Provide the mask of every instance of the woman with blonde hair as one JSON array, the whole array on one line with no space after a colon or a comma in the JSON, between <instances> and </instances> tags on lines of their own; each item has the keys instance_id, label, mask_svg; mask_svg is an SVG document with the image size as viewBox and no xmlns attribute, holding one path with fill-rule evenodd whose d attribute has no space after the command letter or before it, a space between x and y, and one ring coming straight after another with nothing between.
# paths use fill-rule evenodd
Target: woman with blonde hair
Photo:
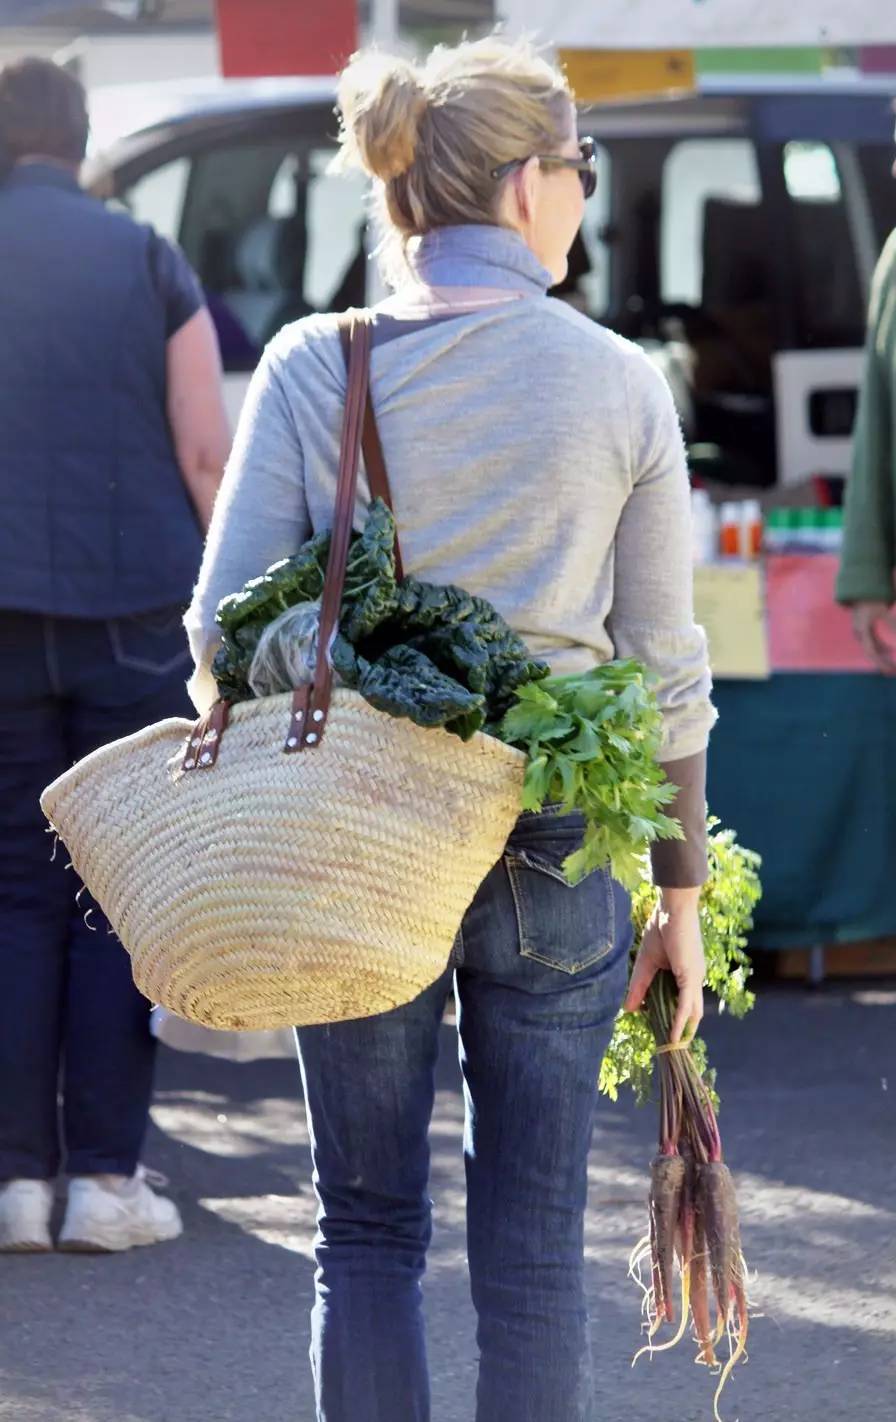
<instances>
[{"instance_id":1,"label":"woman with blonde hair","mask_svg":"<svg viewBox=\"0 0 896 1422\"><path fill-rule=\"evenodd\" d=\"M658 968L672 968L680 991L675 1036L701 1018L704 965L696 907L705 867L703 788L707 739L713 717L704 637L693 623L688 480L681 437L669 390L638 349L545 294L561 278L595 180L593 143L577 136L575 107L564 76L526 45L493 38L435 50L422 66L378 55L356 56L341 78L342 157L372 175L388 237L383 248L396 291L374 309L371 385L407 571L432 582L457 584L489 600L555 672L580 672L615 656L638 657L655 672L665 725L664 758L686 839L658 847L653 863L663 905L646 935L625 1005L634 1010ZM581 839L582 820L548 811L524 816L470 908L443 978L408 1006L365 1020L299 1030L297 1034L320 1207L311 1351L319 1418L329 1422L422 1422L431 1415L420 1288L431 1231L427 1144L439 1031L447 993L454 987L464 1082L469 1264L480 1354L476 1415L480 1422L586 1422L594 1407L582 1252L587 1175L599 1066L625 992L632 938L627 894L602 870L571 889L559 867ZM207 671L215 648L214 612L218 599L331 523L346 374L335 320L322 315L286 327L270 344L254 380L214 518L188 625L198 666L194 695L203 710L215 693Z\"/></svg>"}]
</instances>

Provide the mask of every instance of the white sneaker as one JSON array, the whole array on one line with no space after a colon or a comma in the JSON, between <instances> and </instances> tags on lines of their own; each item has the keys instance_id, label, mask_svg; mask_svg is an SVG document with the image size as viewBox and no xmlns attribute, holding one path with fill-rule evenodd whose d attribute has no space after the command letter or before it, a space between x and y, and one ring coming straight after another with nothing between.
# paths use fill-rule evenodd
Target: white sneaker
<instances>
[{"instance_id":1,"label":"white sneaker","mask_svg":"<svg viewBox=\"0 0 896 1422\"><path fill-rule=\"evenodd\" d=\"M172 1240L181 1234L183 1226L178 1209L172 1201L154 1193L149 1184L167 1185L165 1178L140 1166L133 1177L110 1175L75 1177L70 1182L67 1207L58 1242L58 1249L70 1252L111 1252Z\"/></svg>"},{"instance_id":2,"label":"white sneaker","mask_svg":"<svg viewBox=\"0 0 896 1422\"><path fill-rule=\"evenodd\" d=\"M44 1252L52 1250L53 1245L50 1233L50 1219L54 1196L53 1186L48 1181L28 1179L14 1179L0 1186L0 1252Z\"/></svg>"}]
</instances>

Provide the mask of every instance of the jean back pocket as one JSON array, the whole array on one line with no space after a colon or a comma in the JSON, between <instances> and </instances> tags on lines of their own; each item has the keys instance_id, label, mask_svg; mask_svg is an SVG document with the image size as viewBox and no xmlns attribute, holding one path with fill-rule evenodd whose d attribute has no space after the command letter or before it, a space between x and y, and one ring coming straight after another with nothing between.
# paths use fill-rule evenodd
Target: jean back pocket
<instances>
[{"instance_id":1,"label":"jean back pocket","mask_svg":"<svg viewBox=\"0 0 896 1422\"><path fill-rule=\"evenodd\" d=\"M562 869L564 859L579 846L581 836L555 835L546 838L544 844L509 845L504 859L517 918L520 954L525 957L568 974L575 974L595 964L611 952L615 941L615 903L614 888L608 866L594 871L576 885L569 884Z\"/></svg>"},{"instance_id":2,"label":"jean back pocket","mask_svg":"<svg viewBox=\"0 0 896 1422\"><path fill-rule=\"evenodd\" d=\"M106 623L115 660L122 668L161 677L172 673L181 666L186 670L190 661L190 651L183 623L183 608L174 607L147 613L111 619Z\"/></svg>"}]
</instances>

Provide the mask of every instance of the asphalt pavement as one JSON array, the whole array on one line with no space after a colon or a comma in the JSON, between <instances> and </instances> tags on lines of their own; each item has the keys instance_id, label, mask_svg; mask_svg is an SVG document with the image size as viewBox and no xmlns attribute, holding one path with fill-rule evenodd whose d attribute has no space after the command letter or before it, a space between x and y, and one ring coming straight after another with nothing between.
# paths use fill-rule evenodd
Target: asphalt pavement
<instances>
[{"instance_id":1,"label":"asphalt pavement","mask_svg":"<svg viewBox=\"0 0 896 1422\"><path fill-rule=\"evenodd\" d=\"M163 1051L146 1162L167 1173L186 1220L186 1236L172 1244L114 1256L0 1256L0 1417L5 1422L314 1422L307 1357L314 1207L297 1070L289 1059L239 1064ZM725 1422L890 1422L896 1410L896 983L764 988L752 1017L741 1023L712 1016L705 1027L723 1098L722 1132L738 1187L755 1310L748 1366L738 1368L722 1402ZM628 1250L644 1230L647 1169L655 1131L655 1112L622 1101L603 1104L591 1159L591 1196L587 1227L588 1280L598 1374L597 1422L711 1422L713 1383L706 1370L693 1367L691 1345L630 1367L639 1339L639 1298L625 1274ZM432 1141L436 1230L426 1291L435 1422L472 1422L476 1359L465 1272L461 1146L462 1107L452 1028L446 1023Z\"/></svg>"}]
</instances>

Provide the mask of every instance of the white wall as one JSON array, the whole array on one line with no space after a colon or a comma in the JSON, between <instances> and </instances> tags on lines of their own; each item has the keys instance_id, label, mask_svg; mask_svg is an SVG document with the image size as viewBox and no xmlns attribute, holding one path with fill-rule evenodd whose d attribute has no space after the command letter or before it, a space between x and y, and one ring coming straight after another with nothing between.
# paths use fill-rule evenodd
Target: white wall
<instances>
[{"instance_id":1,"label":"white wall","mask_svg":"<svg viewBox=\"0 0 896 1422\"><path fill-rule=\"evenodd\" d=\"M219 74L216 37L210 32L175 36L104 36L90 37L79 42L82 59L81 77L88 90L100 86L125 82L146 82L201 77Z\"/></svg>"},{"instance_id":2,"label":"white wall","mask_svg":"<svg viewBox=\"0 0 896 1422\"><path fill-rule=\"evenodd\" d=\"M4 30L0 26L0 66L28 54L36 54L59 61L76 60L80 77L89 90L105 85L214 76L219 72L216 38L212 32L158 35L90 35L74 39L63 32L31 30Z\"/></svg>"}]
</instances>

